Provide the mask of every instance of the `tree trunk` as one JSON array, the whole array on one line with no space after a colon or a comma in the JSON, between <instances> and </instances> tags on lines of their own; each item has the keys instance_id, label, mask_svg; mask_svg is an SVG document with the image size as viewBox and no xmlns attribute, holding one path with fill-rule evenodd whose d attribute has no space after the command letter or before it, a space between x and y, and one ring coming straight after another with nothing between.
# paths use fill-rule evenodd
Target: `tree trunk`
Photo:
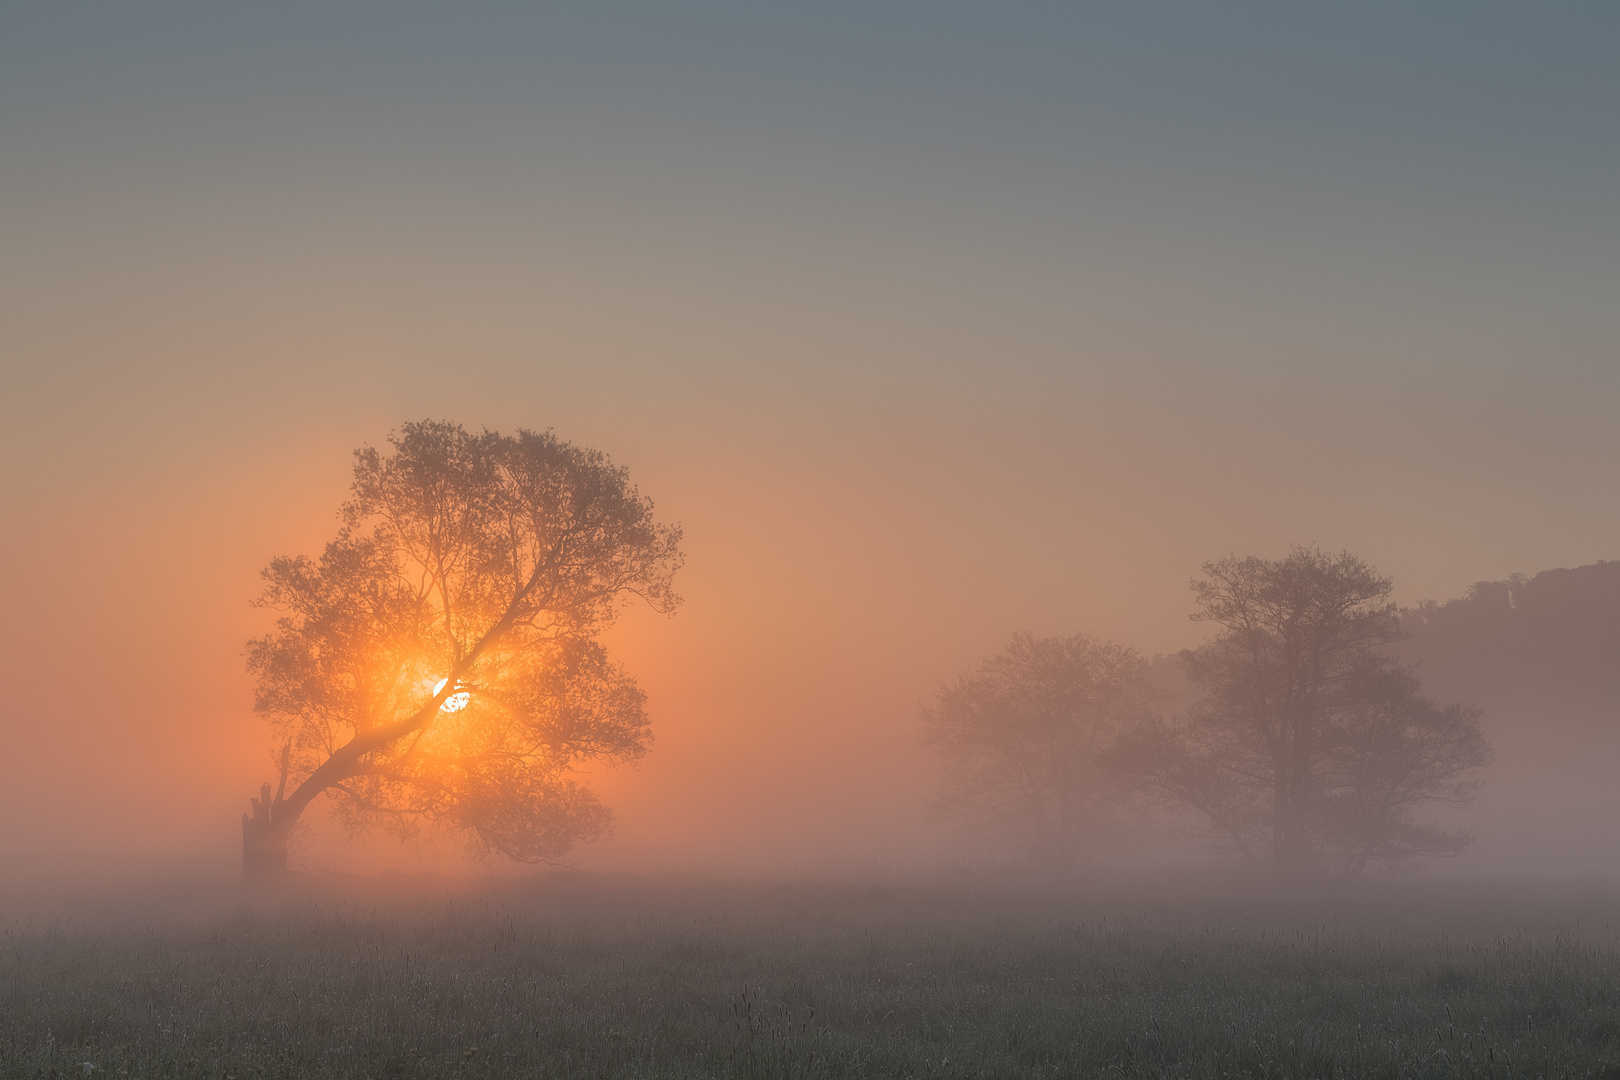
<instances>
[{"instance_id":1,"label":"tree trunk","mask_svg":"<svg viewBox=\"0 0 1620 1080\"><path fill-rule=\"evenodd\" d=\"M1275 772L1273 811L1273 858L1278 868L1291 872L1301 871L1310 864L1312 853L1312 778L1313 730L1309 716L1297 713L1284 719L1280 748L1272 757Z\"/></svg>"},{"instance_id":2,"label":"tree trunk","mask_svg":"<svg viewBox=\"0 0 1620 1080\"><path fill-rule=\"evenodd\" d=\"M260 797L249 799L254 812L242 816L243 840L243 877L248 882L275 882L286 875L290 834L302 808L293 809L283 797L289 770L291 741L283 747L280 763L281 783L273 795L269 782L262 784Z\"/></svg>"},{"instance_id":3,"label":"tree trunk","mask_svg":"<svg viewBox=\"0 0 1620 1080\"><path fill-rule=\"evenodd\" d=\"M291 820L279 820L282 816L274 812L283 808L272 796L271 787L267 782L261 789L262 798L252 799L253 815L244 813L242 817L243 837L243 879L252 882L265 882L278 880L286 874Z\"/></svg>"}]
</instances>

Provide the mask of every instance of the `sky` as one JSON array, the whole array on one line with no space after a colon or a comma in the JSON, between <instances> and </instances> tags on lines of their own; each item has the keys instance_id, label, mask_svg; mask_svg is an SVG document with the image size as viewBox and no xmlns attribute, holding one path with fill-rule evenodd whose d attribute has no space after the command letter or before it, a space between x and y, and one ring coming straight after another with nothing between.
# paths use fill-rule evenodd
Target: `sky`
<instances>
[{"instance_id":1,"label":"sky","mask_svg":"<svg viewBox=\"0 0 1620 1080\"><path fill-rule=\"evenodd\" d=\"M1094 633L1157 654L1197 644L1187 583L1204 560L1312 544L1355 551L1395 579L1401 603L1460 595L1472 582L1620 557L1620 302L1620 70L1613 62L1620 10L1609 4L397 4L12 4L0 9L0 499L0 576L9 609L0 644L0 856L18 865L172 865L227 872L238 856L238 815L271 766L241 650L267 619L247 604L272 556L317 551L333 532L354 449L424 416L504 430L542 428L612 455L687 537L678 616L627 611L610 644L646 687L657 743L644 764L599 778L620 819L615 838L580 853L580 865L607 868L907 863L945 850L922 806L931 767L919 748L919 705L1016 634ZM349 841L326 830L306 855L312 868L439 865L445 854Z\"/></svg>"}]
</instances>

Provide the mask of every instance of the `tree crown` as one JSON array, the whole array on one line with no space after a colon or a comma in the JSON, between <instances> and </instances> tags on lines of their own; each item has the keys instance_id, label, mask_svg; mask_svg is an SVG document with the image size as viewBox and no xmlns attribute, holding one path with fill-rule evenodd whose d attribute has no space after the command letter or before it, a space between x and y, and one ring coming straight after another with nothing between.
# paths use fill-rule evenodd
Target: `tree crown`
<instances>
[{"instance_id":1,"label":"tree crown","mask_svg":"<svg viewBox=\"0 0 1620 1080\"><path fill-rule=\"evenodd\" d=\"M922 710L927 742L940 757L943 783L934 809L1001 834L1022 838L1036 858L1049 865L1063 865L1103 837L1105 820L1122 793L1099 768L1099 761L1120 730L1139 720L1150 696L1146 680L1147 664L1135 650L1085 635L1044 638L1019 633L1006 649L940 690L937 703Z\"/></svg>"}]
</instances>

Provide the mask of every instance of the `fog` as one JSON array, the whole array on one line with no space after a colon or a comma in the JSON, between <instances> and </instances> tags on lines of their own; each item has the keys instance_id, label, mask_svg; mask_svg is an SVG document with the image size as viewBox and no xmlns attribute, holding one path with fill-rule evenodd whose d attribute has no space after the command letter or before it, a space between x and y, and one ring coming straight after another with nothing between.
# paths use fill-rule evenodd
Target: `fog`
<instances>
[{"instance_id":1,"label":"fog","mask_svg":"<svg viewBox=\"0 0 1620 1080\"><path fill-rule=\"evenodd\" d=\"M617 820L613 837L575 849L570 866L602 873L938 874L982 860L925 809L937 765L923 746L919 709L1018 634L1095 634L1161 657L1206 641L1187 583L1208 559L1284 555L1294 543L1355 552L1393 580L1408 613L1522 573L1515 620L1409 615L1406 645L1431 697L1481 705L1494 751L1472 809L1444 812L1478 839L1430 874L1571 876L1620 873L1612 763L1620 754L1620 589L1620 487L1617 157L1612 13L1588 10L1556 22L1496 11L1461 28L1437 16L1303 12L1060 15L824 9L819 16L696 8L562 17L492 9L469 16L285 6L253 13L161 5L89 16L60 7L0 13L0 388L3 392L0 871L13 886L130 877L226 880L241 866L240 816L274 765L242 652L273 616L248 606L272 557L318 551L334 533L356 450L419 418L542 430L608 453L686 536L674 618L631 604L604 641L646 690L655 743L640 765L589 773ZM314 874L519 872L468 862L457 847L351 836L317 812L295 865ZM1208 849L1164 843L1142 860L1204 863Z\"/></svg>"}]
</instances>

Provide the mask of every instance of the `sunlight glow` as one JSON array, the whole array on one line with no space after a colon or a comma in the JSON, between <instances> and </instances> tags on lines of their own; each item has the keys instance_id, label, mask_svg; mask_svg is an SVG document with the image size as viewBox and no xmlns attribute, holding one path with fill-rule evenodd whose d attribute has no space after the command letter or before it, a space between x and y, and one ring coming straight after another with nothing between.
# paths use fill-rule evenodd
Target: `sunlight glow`
<instances>
[{"instance_id":1,"label":"sunlight glow","mask_svg":"<svg viewBox=\"0 0 1620 1080\"><path fill-rule=\"evenodd\" d=\"M440 711L451 712L457 712L465 708L470 699L470 694L464 690L450 695L440 707ZM442 691L448 681L447 679L441 679L436 684L433 691L435 696Z\"/></svg>"}]
</instances>

